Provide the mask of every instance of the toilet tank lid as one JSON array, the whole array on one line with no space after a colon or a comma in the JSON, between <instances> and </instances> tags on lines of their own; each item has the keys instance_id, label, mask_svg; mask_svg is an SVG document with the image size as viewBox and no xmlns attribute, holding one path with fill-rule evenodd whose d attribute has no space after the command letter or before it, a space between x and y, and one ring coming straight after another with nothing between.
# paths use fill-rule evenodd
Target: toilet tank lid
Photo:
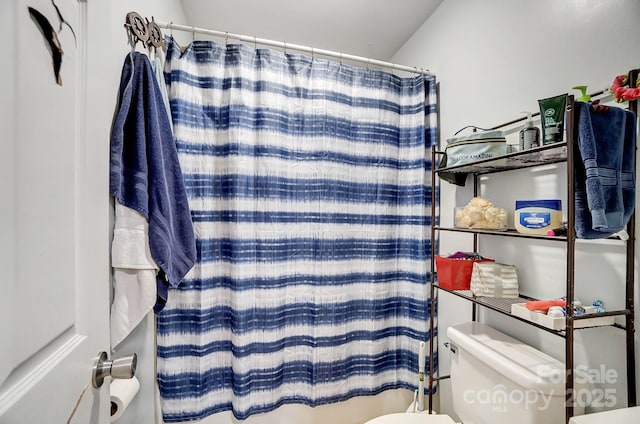
<instances>
[{"instance_id":1,"label":"toilet tank lid","mask_svg":"<svg viewBox=\"0 0 640 424\"><path fill-rule=\"evenodd\" d=\"M431 415L419 413L394 413L375 418L365 423L366 424L456 424L449 416L440 414L435 415Z\"/></svg>"},{"instance_id":2,"label":"toilet tank lid","mask_svg":"<svg viewBox=\"0 0 640 424\"><path fill-rule=\"evenodd\" d=\"M551 395L564 396L565 384L565 367L563 363L552 357L520 341L479 322L468 322L447 328L447 335L457 348L465 351L510 380L526 389L530 389Z\"/></svg>"}]
</instances>

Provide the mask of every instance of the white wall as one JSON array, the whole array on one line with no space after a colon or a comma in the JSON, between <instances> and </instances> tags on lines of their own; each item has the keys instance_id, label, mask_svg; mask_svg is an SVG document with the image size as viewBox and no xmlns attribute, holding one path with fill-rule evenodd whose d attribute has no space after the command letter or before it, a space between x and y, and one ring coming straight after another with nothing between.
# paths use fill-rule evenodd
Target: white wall
<instances>
[{"instance_id":1,"label":"white wall","mask_svg":"<svg viewBox=\"0 0 640 424\"><path fill-rule=\"evenodd\" d=\"M393 58L393 62L425 67L436 74L440 83L441 137L443 141L459 129L470 124L489 127L520 117L520 110L538 111L537 99L574 91L570 88L577 85L589 85L589 91L598 91L609 86L614 77L640 65L640 2L632 0L537 0L486 0L482 1L446 0ZM540 242L534 243L506 238L483 238L481 254L518 266L524 293L543 298L556 298L564 293L564 247L559 243ZM620 246L609 242L597 242L596 246L579 243L577 258L576 296L586 301L600 297L610 309L624 308L623 265ZM566 178L561 176L567 169L562 164L533 171L513 171L491 177L484 181L485 193L497 205L513 209L514 199L537 198L561 198L566 206ZM612 386L618 398L616 409L626 405L624 333L617 328L579 331L576 340L576 359L596 370L601 364L618 372L618 382ZM489 323L537 347L562 360L564 355L564 339L538 331L505 317L488 314ZM441 374L448 374L448 352L442 347L448 325L470 319L469 304L445 293L440 296L439 318ZM460 188L444 182L442 188L442 222L451 225L454 205L464 205L473 195L468 181L466 188ZM441 233L441 252L469 249L468 238ZM442 383L441 411L451 413L449 383ZM640 364L639 346L636 341L636 362ZM511 134L508 142L517 142L517 134ZM639 290L636 283L636 305Z\"/></svg>"}]
</instances>

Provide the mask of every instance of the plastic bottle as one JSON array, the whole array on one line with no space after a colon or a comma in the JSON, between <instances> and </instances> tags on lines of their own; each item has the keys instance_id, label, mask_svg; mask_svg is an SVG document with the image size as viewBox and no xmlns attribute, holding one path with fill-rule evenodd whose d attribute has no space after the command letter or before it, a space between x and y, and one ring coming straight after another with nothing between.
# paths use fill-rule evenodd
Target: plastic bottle
<instances>
[{"instance_id":1,"label":"plastic bottle","mask_svg":"<svg viewBox=\"0 0 640 424\"><path fill-rule=\"evenodd\" d=\"M531 112L521 112L527 115L527 120L524 127L519 134L519 139L520 151L521 151L540 146L540 132L538 128L534 126L531 116Z\"/></svg>"},{"instance_id":2,"label":"plastic bottle","mask_svg":"<svg viewBox=\"0 0 640 424\"><path fill-rule=\"evenodd\" d=\"M560 227L562 223L562 211L560 199L545 199L543 200L516 200L514 219L515 228L519 233L526 234L535 234L546 235L548 230Z\"/></svg>"},{"instance_id":3,"label":"plastic bottle","mask_svg":"<svg viewBox=\"0 0 640 424\"><path fill-rule=\"evenodd\" d=\"M576 99L577 101L584 102L586 103L591 101L591 96L589 96L586 92L587 88L588 87L583 85L581 86L575 86L571 88L577 90L581 91L581 96Z\"/></svg>"}]
</instances>

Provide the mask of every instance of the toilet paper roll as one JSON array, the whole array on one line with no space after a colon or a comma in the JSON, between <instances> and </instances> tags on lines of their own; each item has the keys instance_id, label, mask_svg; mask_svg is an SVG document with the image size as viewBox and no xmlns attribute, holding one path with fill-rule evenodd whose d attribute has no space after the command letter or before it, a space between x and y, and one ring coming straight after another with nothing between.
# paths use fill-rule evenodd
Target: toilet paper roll
<instances>
[{"instance_id":1,"label":"toilet paper roll","mask_svg":"<svg viewBox=\"0 0 640 424\"><path fill-rule=\"evenodd\" d=\"M140 384L137 378L134 377L130 379L116 379L111 382L110 389L111 411L111 422L117 421L123 414L140 389Z\"/></svg>"}]
</instances>

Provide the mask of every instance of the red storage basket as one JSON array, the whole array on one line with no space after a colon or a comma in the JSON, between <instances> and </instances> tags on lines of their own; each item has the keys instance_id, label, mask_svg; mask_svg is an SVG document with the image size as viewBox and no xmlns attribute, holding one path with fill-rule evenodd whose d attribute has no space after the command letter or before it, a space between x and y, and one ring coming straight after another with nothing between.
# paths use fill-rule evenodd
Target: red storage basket
<instances>
[{"instance_id":1,"label":"red storage basket","mask_svg":"<svg viewBox=\"0 0 640 424\"><path fill-rule=\"evenodd\" d=\"M484 258L479 260L475 260L448 258L437 256L435 257L438 286L451 290L470 290L470 281L472 273L473 264L477 262L494 262L493 259Z\"/></svg>"}]
</instances>

